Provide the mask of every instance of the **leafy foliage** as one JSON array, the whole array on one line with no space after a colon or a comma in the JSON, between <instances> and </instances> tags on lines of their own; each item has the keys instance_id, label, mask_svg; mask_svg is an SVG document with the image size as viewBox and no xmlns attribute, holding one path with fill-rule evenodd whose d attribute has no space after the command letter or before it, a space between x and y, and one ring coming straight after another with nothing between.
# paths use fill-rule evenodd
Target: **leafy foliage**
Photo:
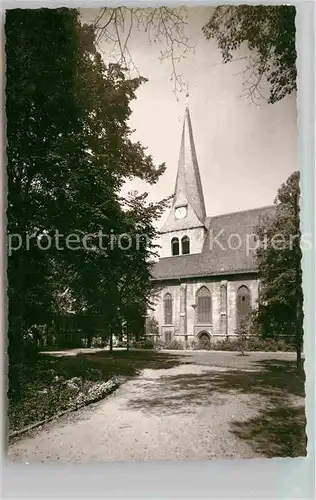
<instances>
[{"instance_id":1,"label":"leafy foliage","mask_svg":"<svg viewBox=\"0 0 316 500\"><path fill-rule=\"evenodd\" d=\"M71 9L7 10L5 23L7 68L6 77L7 152L8 203L7 216L8 233L22 236L22 247L8 256L9 331L9 354L12 368L25 352L25 340L35 326L39 340L43 335L43 324L46 333L54 337L66 326L91 340L96 331L106 337L121 330L124 321L134 334L139 328L151 288L149 260L155 251L152 241L156 234L153 223L160 214L166 202L151 204L147 202L147 194L133 193L126 201L120 197L120 190L125 180L137 177L153 185L165 169L165 165L155 166L151 157L139 142L132 142L128 123L131 113L130 104L138 87L147 81L141 77L129 79L118 64L105 64L96 48L94 27L80 24L78 11ZM132 243L127 249L118 243L118 238L124 233L128 234ZM147 236L146 241L136 247L139 232ZM51 240L45 251L38 247L39 238L43 245ZM33 236L26 245L26 233ZM60 237L56 244L56 231ZM100 243L100 233L105 236ZM114 245L109 243L113 235Z\"/></svg>"},{"instance_id":2,"label":"leafy foliage","mask_svg":"<svg viewBox=\"0 0 316 500\"><path fill-rule=\"evenodd\" d=\"M231 337L231 338L208 344L202 348L206 350L219 351L226 351L253 352L259 351L264 352L273 352L280 351L285 352L294 350L294 345L281 339L265 339L257 335L250 335L244 339L239 336L236 338ZM200 345L197 343L193 345L193 349L202 349Z\"/></svg>"},{"instance_id":3,"label":"leafy foliage","mask_svg":"<svg viewBox=\"0 0 316 500\"><path fill-rule=\"evenodd\" d=\"M264 77L270 83L270 90L269 103L275 103L296 89L296 74L295 21L295 6L243 5L236 6L222 6L216 7L215 12L203 28L206 39L215 38L221 51L224 63L231 61L233 57L232 53L246 43L251 52L248 61L246 84L247 90L253 99L260 95L260 83Z\"/></svg>"},{"instance_id":4,"label":"leafy foliage","mask_svg":"<svg viewBox=\"0 0 316 500\"><path fill-rule=\"evenodd\" d=\"M294 172L280 188L276 200L276 216L271 220L266 222L265 226L258 230L261 244L257 252L257 257L260 282L259 305L257 320L263 337L268 338L283 336L291 339L295 338L298 358L300 359L303 336L303 298L301 260L302 254L300 245L301 239L299 215L300 211L299 204L300 195L299 180L299 172Z\"/></svg>"},{"instance_id":5,"label":"leafy foliage","mask_svg":"<svg viewBox=\"0 0 316 500\"><path fill-rule=\"evenodd\" d=\"M176 339L174 339L169 342L160 342L160 347L167 350L184 350L184 343Z\"/></svg>"},{"instance_id":6,"label":"leafy foliage","mask_svg":"<svg viewBox=\"0 0 316 500\"><path fill-rule=\"evenodd\" d=\"M159 335L159 325L158 320L153 316L151 316L147 318L147 322L146 329L148 334Z\"/></svg>"}]
</instances>

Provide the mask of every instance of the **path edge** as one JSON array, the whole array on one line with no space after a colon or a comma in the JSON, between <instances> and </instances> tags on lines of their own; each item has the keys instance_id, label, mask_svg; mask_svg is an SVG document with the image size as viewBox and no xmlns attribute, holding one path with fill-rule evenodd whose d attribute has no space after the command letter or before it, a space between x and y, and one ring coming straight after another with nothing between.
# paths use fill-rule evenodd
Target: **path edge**
<instances>
[{"instance_id":1,"label":"path edge","mask_svg":"<svg viewBox=\"0 0 316 500\"><path fill-rule=\"evenodd\" d=\"M42 425L44 425L65 415L71 413L75 412L89 405L100 401L108 396L118 389L121 384L122 384L123 380L118 380L116 377L107 381L112 383L111 387L101 395L97 396L78 405L74 407L69 408L58 413L52 416L24 427L15 431L8 433L8 440L21 435Z\"/></svg>"}]
</instances>

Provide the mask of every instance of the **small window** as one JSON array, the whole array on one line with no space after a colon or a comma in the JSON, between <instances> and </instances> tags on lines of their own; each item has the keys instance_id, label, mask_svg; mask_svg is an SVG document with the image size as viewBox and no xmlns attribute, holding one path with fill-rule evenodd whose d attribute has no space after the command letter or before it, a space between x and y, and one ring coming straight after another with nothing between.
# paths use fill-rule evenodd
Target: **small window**
<instances>
[{"instance_id":1,"label":"small window","mask_svg":"<svg viewBox=\"0 0 316 500\"><path fill-rule=\"evenodd\" d=\"M172 256L176 256L179 255L179 239L175 237L176 238L172 238L171 243L171 250Z\"/></svg>"},{"instance_id":2,"label":"small window","mask_svg":"<svg viewBox=\"0 0 316 500\"><path fill-rule=\"evenodd\" d=\"M164 297L164 323L167 325L172 324L172 298L170 294L168 292Z\"/></svg>"},{"instance_id":3,"label":"small window","mask_svg":"<svg viewBox=\"0 0 316 500\"><path fill-rule=\"evenodd\" d=\"M184 236L181 241L182 249L182 254L189 254L190 252L190 239L186 236Z\"/></svg>"}]
</instances>

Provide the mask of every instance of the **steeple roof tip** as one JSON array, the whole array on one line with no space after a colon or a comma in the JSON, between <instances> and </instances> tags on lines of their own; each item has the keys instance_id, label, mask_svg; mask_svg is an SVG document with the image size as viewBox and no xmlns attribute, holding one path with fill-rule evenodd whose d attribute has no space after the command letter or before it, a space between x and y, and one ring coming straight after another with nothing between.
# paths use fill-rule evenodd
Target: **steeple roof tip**
<instances>
[{"instance_id":1,"label":"steeple roof tip","mask_svg":"<svg viewBox=\"0 0 316 500\"><path fill-rule=\"evenodd\" d=\"M200 221L204 223L206 216L205 205L196 152L194 143L192 127L189 109L187 104L185 109L185 113L178 166L177 176L175 190L174 205L177 203L179 198L185 196L189 204L191 205Z\"/></svg>"}]
</instances>

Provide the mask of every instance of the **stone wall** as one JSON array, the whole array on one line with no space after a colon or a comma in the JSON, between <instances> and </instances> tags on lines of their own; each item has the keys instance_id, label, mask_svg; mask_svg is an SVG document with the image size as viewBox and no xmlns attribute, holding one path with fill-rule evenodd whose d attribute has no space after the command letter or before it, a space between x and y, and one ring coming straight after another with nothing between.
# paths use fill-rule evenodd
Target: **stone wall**
<instances>
[{"instance_id":1,"label":"stone wall","mask_svg":"<svg viewBox=\"0 0 316 500\"><path fill-rule=\"evenodd\" d=\"M258 296L258 281L255 277L240 276L242 277L234 276L223 280L216 278L209 278L185 280L176 280L157 285L157 302L154 311L147 312L149 315L155 317L159 325L159 338L164 341L167 337L178 340L191 342L190 341L197 340L198 335L203 331L209 332L212 341L222 340L228 337L236 335L237 321L237 291L240 286L245 285L249 288L251 296L251 306L255 309ZM196 295L198 291L202 286L206 286L210 291L212 299L212 322L209 324L197 324L196 313ZM168 325L164 324L164 315L163 298L168 292L171 296L173 313L172 324ZM225 294L227 297L226 304L224 300Z\"/></svg>"}]
</instances>

